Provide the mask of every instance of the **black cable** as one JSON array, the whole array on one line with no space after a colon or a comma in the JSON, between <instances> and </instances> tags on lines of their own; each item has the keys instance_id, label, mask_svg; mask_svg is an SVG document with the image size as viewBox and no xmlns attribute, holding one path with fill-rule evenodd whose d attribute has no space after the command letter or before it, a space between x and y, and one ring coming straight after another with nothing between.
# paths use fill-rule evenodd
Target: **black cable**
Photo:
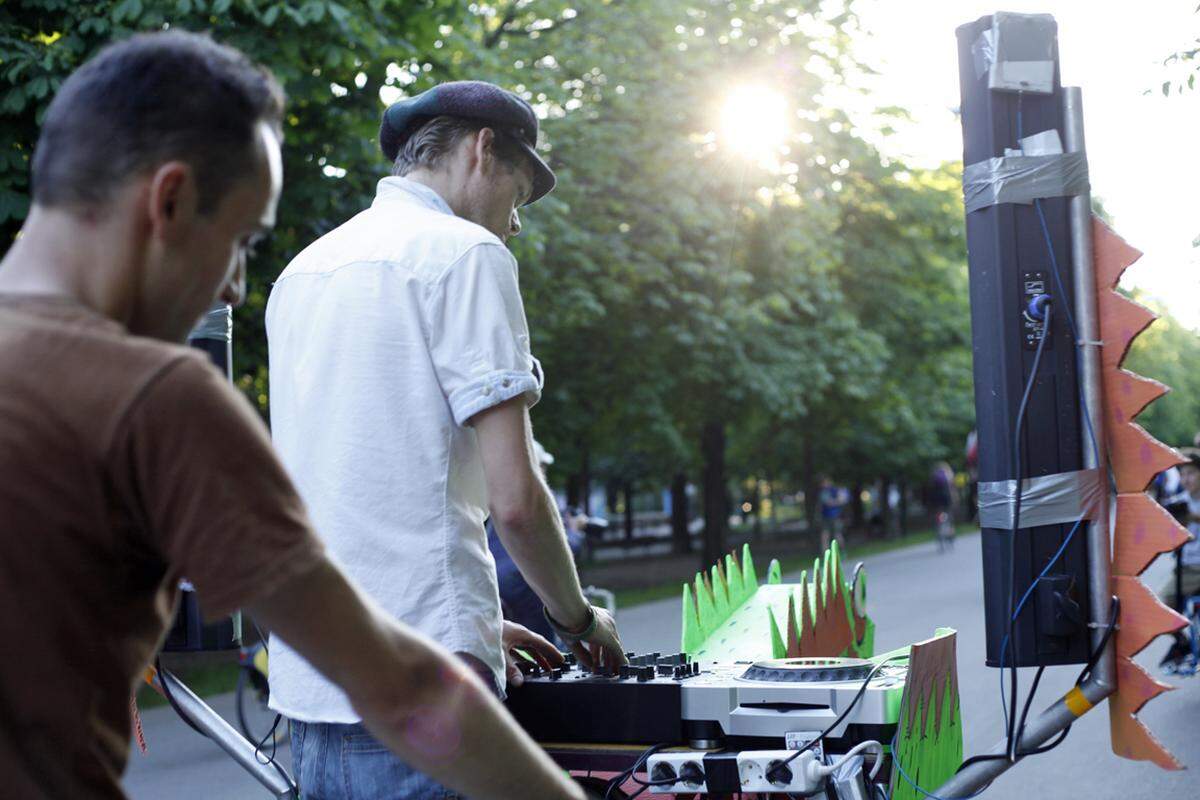
<instances>
[{"instance_id":1,"label":"black cable","mask_svg":"<svg viewBox=\"0 0 1200 800\"><path fill-rule=\"evenodd\" d=\"M1120 607L1119 597L1113 595L1111 603L1110 620L1102 637L1096 648L1092 651L1086 664L1076 680L1075 686L1081 685L1087 678L1102 654L1115 629ZM1045 667L1041 666L1038 670L1023 709L1017 735L1018 744L1023 736L1027 717L1039 682ZM1049 745L1019 754L1022 756L1045 752L1059 745L1065 737L1065 733L1060 739Z\"/></svg>"},{"instance_id":2,"label":"black cable","mask_svg":"<svg viewBox=\"0 0 1200 800\"><path fill-rule=\"evenodd\" d=\"M282 718L282 714L277 714L269 733L254 747L255 760L272 766L298 796L299 787L290 775L276 762L276 750L275 733ZM179 718L183 720L188 726L201 735L210 738L207 733L197 726L177 703L169 687L169 680L175 678L163 669L160 659L156 657L155 666L163 696ZM265 762L259 760L259 755L268 737L272 742L271 752Z\"/></svg>"},{"instance_id":3,"label":"black cable","mask_svg":"<svg viewBox=\"0 0 1200 800\"><path fill-rule=\"evenodd\" d=\"M291 789L295 795L299 796L300 790L298 784L276 760L277 742L275 736L277 728L283 718L283 714L276 714L275 718L269 732L256 744L254 754L256 762L273 767ZM260 760L259 755L268 738L271 740L271 750L270 755L266 757L266 761Z\"/></svg>"},{"instance_id":4,"label":"black cable","mask_svg":"<svg viewBox=\"0 0 1200 800\"><path fill-rule=\"evenodd\" d=\"M201 735L208 738L208 734L193 723L189 716L184 712L175 699L168 685L168 678L169 674L162 667L160 658L156 655L155 662L155 667L160 687L163 695L170 706L175 712L188 726Z\"/></svg>"},{"instance_id":5,"label":"black cable","mask_svg":"<svg viewBox=\"0 0 1200 800\"><path fill-rule=\"evenodd\" d=\"M636 771L640 768L650 756L664 749L674 746L674 743L659 743L648 748L640 754L631 767L621 772L609 782L608 787L605 793L604 800L611 800L613 790L631 778Z\"/></svg>"},{"instance_id":6,"label":"black cable","mask_svg":"<svg viewBox=\"0 0 1200 800\"><path fill-rule=\"evenodd\" d=\"M267 637L254 619L252 617L250 620L252 626L256 632L262 645L264 650L269 654L268 641Z\"/></svg>"},{"instance_id":7,"label":"black cable","mask_svg":"<svg viewBox=\"0 0 1200 800\"><path fill-rule=\"evenodd\" d=\"M847 717L864 694L870 682L888 662L904 658L908 658L910 653L906 652L885 658L876 664L864 679L858 691L847 706L831 724L815 738L797 750L784 760L767 771L766 778L770 781L775 780L772 776L777 774L777 770L781 769L789 764L803 753L813 748L834 730Z\"/></svg>"},{"instance_id":8,"label":"black cable","mask_svg":"<svg viewBox=\"0 0 1200 800\"><path fill-rule=\"evenodd\" d=\"M1045 315L1029 378L1026 383L1019 406L1014 430L1012 451L1015 474L1015 493L1013 519L1009 542L1009 590L1007 608L1007 654L1010 660L1010 693L1008 719L1006 724L1008 741L1007 750L1010 761L1016 761L1016 720L1018 684L1016 661L1016 643L1013 635L1015 622L1014 603L1016 592L1015 559L1015 545L1019 526L1022 491L1021 437L1029 400L1040 370L1041 361L1051 328L1053 301L1049 299L1045 306ZM1004 668L1003 660L999 668Z\"/></svg>"},{"instance_id":9,"label":"black cable","mask_svg":"<svg viewBox=\"0 0 1200 800\"><path fill-rule=\"evenodd\" d=\"M1018 745L1023 736L1028 715L1036 694L1036 692L1046 668L1044 665L1040 665L1037 670L1032 684L1021 712L1020 721L1016 731L1015 741Z\"/></svg>"},{"instance_id":10,"label":"black cable","mask_svg":"<svg viewBox=\"0 0 1200 800\"><path fill-rule=\"evenodd\" d=\"M1076 679L1075 686L1081 685L1088 677L1104 651L1115 630L1120 608L1120 599L1114 595L1111 604L1110 620L1098 646L1091 652L1084 668ZM1068 724L1052 742L1027 751L1022 751L1017 754L1019 759L1032 755L1044 754L1057 747L1065 740L1071 729L1071 724ZM971 764L984 761L1007 759L1007 754L982 754L966 759L955 772L961 771ZM1026 714L1044 667L1041 667L1037 674L1022 716L1021 727L1023 731Z\"/></svg>"}]
</instances>

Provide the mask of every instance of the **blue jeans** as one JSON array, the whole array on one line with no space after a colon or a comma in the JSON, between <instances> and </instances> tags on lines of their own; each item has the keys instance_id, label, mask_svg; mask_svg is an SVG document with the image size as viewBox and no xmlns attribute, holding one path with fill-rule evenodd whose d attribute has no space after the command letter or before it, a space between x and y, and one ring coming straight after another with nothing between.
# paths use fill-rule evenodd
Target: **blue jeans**
<instances>
[{"instance_id":1,"label":"blue jeans","mask_svg":"<svg viewBox=\"0 0 1200 800\"><path fill-rule=\"evenodd\" d=\"M294 774L300 786L303 800L461 800L461 796L445 788L402 762L360 724L306 723L292 720L291 725L291 748Z\"/></svg>"},{"instance_id":2,"label":"blue jeans","mask_svg":"<svg viewBox=\"0 0 1200 800\"><path fill-rule=\"evenodd\" d=\"M291 747L294 775L301 790L302 800L467 800L407 765L368 732L363 724L309 723L291 720ZM494 675L484 663L472 656L460 653L459 657L476 673L495 696L501 696Z\"/></svg>"}]
</instances>

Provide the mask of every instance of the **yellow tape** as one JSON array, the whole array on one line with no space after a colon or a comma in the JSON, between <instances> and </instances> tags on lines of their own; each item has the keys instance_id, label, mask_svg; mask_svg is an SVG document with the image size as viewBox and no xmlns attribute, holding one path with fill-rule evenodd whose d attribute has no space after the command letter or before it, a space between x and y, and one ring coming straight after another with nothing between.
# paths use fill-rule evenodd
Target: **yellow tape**
<instances>
[{"instance_id":1,"label":"yellow tape","mask_svg":"<svg viewBox=\"0 0 1200 800\"><path fill-rule=\"evenodd\" d=\"M1079 717L1093 708L1093 704L1086 697L1079 687L1073 687L1063 698L1065 706L1075 717Z\"/></svg>"}]
</instances>

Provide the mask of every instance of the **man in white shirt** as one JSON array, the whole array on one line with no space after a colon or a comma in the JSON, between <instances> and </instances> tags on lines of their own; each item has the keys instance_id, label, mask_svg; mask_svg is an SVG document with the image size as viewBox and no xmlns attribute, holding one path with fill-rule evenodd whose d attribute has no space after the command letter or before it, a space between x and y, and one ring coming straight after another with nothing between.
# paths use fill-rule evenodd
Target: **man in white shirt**
<instances>
[{"instance_id":1,"label":"man in white shirt","mask_svg":"<svg viewBox=\"0 0 1200 800\"><path fill-rule=\"evenodd\" d=\"M537 119L526 102L488 83L457 81L390 106L381 127L381 146L395 165L392 177L381 179L373 205L308 247L281 273L267 307L274 441L331 553L384 609L458 654L501 694L506 678L506 655L517 644L553 662L560 657L546 640L501 619L494 562L487 548L483 522L490 515L506 548L545 605L546 618L584 663L611 670L625 661L612 617L585 601L554 502L534 460L528 409L541 395L540 366L531 353L515 260L503 242L520 230L517 209L552 189L555 176L536 153ZM444 798L447 790L407 767L370 737L342 692L281 641L271 649L271 706L293 720L293 758L305 797ZM457 732L440 728L433 714L425 739L433 750L449 746Z\"/></svg>"}]
</instances>

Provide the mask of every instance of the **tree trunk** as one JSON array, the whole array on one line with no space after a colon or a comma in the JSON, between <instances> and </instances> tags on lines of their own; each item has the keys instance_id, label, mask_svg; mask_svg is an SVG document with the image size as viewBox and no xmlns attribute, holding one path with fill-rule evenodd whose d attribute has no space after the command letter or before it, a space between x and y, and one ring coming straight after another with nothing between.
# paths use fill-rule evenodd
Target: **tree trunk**
<instances>
[{"instance_id":1,"label":"tree trunk","mask_svg":"<svg viewBox=\"0 0 1200 800\"><path fill-rule=\"evenodd\" d=\"M581 465L579 479L579 489L581 496L580 506L584 514L591 515L591 484L590 461L590 452L587 447L581 445Z\"/></svg>"},{"instance_id":2,"label":"tree trunk","mask_svg":"<svg viewBox=\"0 0 1200 800\"><path fill-rule=\"evenodd\" d=\"M899 503L899 529L901 536L908 535L908 487L906 479L901 479L898 486L900 494Z\"/></svg>"},{"instance_id":3,"label":"tree trunk","mask_svg":"<svg viewBox=\"0 0 1200 800\"><path fill-rule=\"evenodd\" d=\"M865 526L865 510L862 498L863 488L861 481L856 481L852 486L850 493L851 529L857 531L861 531Z\"/></svg>"},{"instance_id":4,"label":"tree trunk","mask_svg":"<svg viewBox=\"0 0 1200 800\"><path fill-rule=\"evenodd\" d=\"M882 476L879 480L879 487L880 523L881 533L884 538L891 534L892 520L892 510L889 502L890 498L891 483L887 476Z\"/></svg>"},{"instance_id":5,"label":"tree trunk","mask_svg":"<svg viewBox=\"0 0 1200 800\"><path fill-rule=\"evenodd\" d=\"M755 542L761 541L762 535L762 527L761 504L762 500L761 483L760 479L755 477L752 495L750 500L752 507L753 520L752 537Z\"/></svg>"},{"instance_id":6,"label":"tree trunk","mask_svg":"<svg viewBox=\"0 0 1200 800\"><path fill-rule=\"evenodd\" d=\"M566 502L568 507L581 507L580 496L580 474L576 472L568 475L566 481Z\"/></svg>"},{"instance_id":7,"label":"tree trunk","mask_svg":"<svg viewBox=\"0 0 1200 800\"><path fill-rule=\"evenodd\" d=\"M690 534L688 526L689 518L688 500L686 491L687 477L685 473L679 472L673 477L670 488L671 496L671 518L673 550L676 554L686 554L690 552Z\"/></svg>"},{"instance_id":8,"label":"tree trunk","mask_svg":"<svg viewBox=\"0 0 1200 800\"><path fill-rule=\"evenodd\" d=\"M629 480L623 483L622 490L624 501L624 520L625 538L628 543L633 540L634 527L633 506L633 484Z\"/></svg>"},{"instance_id":9,"label":"tree trunk","mask_svg":"<svg viewBox=\"0 0 1200 800\"><path fill-rule=\"evenodd\" d=\"M605 482L605 501L609 519L613 518L619 513L618 509L619 503L619 490L620 486L616 480L611 479Z\"/></svg>"},{"instance_id":10,"label":"tree trunk","mask_svg":"<svg viewBox=\"0 0 1200 800\"><path fill-rule=\"evenodd\" d=\"M819 504L819 487L815 463L815 457L811 433L806 433L803 440L802 451L802 486L804 494L805 504L806 532L810 535L815 537L819 530L818 522Z\"/></svg>"},{"instance_id":11,"label":"tree trunk","mask_svg":"<svg viewBox=\"0 0 1200 800\"><path fill-rule=\"evenodd\" d=\"M727 523L725 473L725 430L723 421L710 421L704 425L702 433L701 450L703 462L703 476L704 536L702 556L702 569L712 565L724 554Z\"/></svg>"},{"instance_id":12,"label":"tree trunk","mask_svg":"<svg viewBox=\"0 0 1200 800\"><path fill-rule=\"evenodd\" d=\"M780 494L774 478L768 477L766 482L769 488L770 510L770 521L773 534L778 531L779 524L778 519L778 500Z\"/></svg>"}]
</instances>

